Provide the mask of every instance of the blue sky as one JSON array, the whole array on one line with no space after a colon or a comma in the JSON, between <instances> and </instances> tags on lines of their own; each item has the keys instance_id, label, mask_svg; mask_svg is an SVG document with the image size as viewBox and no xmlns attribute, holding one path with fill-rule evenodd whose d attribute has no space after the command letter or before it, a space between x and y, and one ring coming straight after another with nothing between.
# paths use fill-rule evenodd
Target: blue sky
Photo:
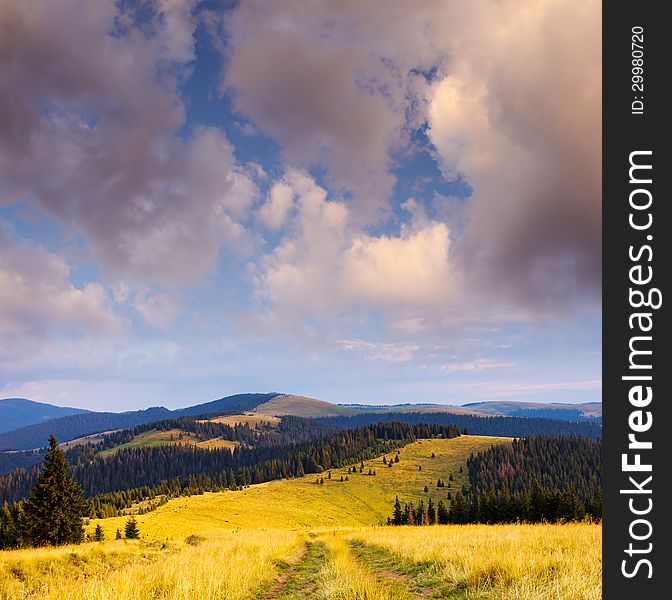
<instances>
[{"instance_id":1,"label":"blue sky","mask_svg":"<svg viewBox=\"0 0 672 600\"><path fill-rule=\"evenodd\" d=\"M8 50L0 61L0 207L0 397L19 396L57 404L109 410L188 405L239 392L285 391L342 403L470 402L488 400L580 402L601 400L600 3L475 0L468 4L435 0L375 2L221 1L168 0L136 1L28 0L3 7Z\"/></svg>"}]
</instances>

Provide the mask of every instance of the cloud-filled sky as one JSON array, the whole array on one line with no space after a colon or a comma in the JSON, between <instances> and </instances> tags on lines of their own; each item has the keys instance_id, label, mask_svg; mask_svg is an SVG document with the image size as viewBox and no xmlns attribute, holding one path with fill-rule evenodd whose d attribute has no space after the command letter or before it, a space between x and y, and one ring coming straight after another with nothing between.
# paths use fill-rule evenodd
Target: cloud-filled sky
<instances>
[{"instance_id":1,"label":"cloud-filled sky","mask_svg":"<svg viewBox=\"0 0 672 600\"><path fill-rule=\"evenodd\" d=\"M19 396L57 404L112 410L195 404L240 391L300 393L340 403L468 402L490 400L583 402L601 399L601 88L600 3L595 0L313 0L21 0L0 0L0 397Z\"/></svg>"}]
</instances>

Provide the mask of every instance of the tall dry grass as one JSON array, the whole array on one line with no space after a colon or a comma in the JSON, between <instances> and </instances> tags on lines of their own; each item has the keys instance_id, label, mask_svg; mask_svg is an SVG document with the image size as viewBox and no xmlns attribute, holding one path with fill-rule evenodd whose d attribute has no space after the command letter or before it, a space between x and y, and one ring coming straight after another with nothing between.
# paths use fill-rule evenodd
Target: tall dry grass
<instances>
[{"instance_id":1,"label":"tall dry grass","mask_svg":"<svg viewBox=\"0 0 672 600\"><path fill-rule=\"evenodd\" d=\"M303 536L294 532L269 530L241 530L221 533L216 536L192 539L192 543L148 544L142 542L116 541L66 548L25 550L0 553L0 599L5 600L43 599L48 600L216 600L236 600L246 598L255 590L275 576L277 563L297 553L302 545Z\"/></svg>"},{"instance_id":2,"label":"tall dry grass","mask_svg":"<svg viewBox=\"0 0 672 600\"><path fill-rule=\"evenodd\" d=\"M373 528L350 534L353 538L385 548L406 563L428 565L437 581L449 589L464 590L464 598L508 600L599 600L601 596L601 525L577 523L557 525L450 525L446 526Z\"/></svg>"}]
</instances>

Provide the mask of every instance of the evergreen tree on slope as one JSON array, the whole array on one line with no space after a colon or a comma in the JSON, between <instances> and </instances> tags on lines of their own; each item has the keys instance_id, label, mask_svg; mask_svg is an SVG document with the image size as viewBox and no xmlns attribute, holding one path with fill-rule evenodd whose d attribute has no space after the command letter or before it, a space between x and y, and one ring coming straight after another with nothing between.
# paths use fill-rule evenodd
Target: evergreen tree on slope
<instances>
[{"instance_id":1,"label":"evergreen tree on slope","mask_svg":"<svg viewBox=\"0 0 672 600\"><path fill-rule=\"evenodd\" d=\"M81 487L68 474L68 464L63 453L58 447L58 443L53 433L49 439L49 448L40 474L30 496L25 503L26 536L33 546L57 545L81 542L83 537L83 519L84 505Z\"/></svg>"}]
</instances>

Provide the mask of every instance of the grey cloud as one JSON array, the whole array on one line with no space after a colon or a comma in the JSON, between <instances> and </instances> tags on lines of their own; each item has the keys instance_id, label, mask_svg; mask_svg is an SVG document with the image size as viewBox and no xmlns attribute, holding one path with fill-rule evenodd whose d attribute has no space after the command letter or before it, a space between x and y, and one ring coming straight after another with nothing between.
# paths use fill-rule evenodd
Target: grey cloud
<instances>
[{"instance_id":1,"label":"grey cloud","mask_svg":"<svg viewBox=\"0 0 672 600\"><path fill-rule=\"evenodd\" d=\"M253 0L241 2L227 23L226 34L231 45L226 50L227 61L222 88L232 92L236 108L280 144L290 164L304 167L317 164L326 167L330 187L353 194L354 217L361 223L374 222L385 216L395 179L391 172L391 153L405 143L406 130L417 121L420 82L425 80L415 71L434 66L441 57L435 52L407 53L407 45L418 51L422 45L415 34L429 26L431 16L400 2L317 2L311 3L289 0L270 4ZM409 20L417 28L413 31L407 28Z\"/></svg>"},{"instance_id":2,"label":"grey cloud","mask_svg":"<svg viewBox=\"0 0 672 600\"><path fill-rule=\"evenodd\" d=\"M240 244L246 233L239 222L250 194L233 193L242 175L237 172L231 146L219 130L207 127L197 131L187 140L175 136L185 117L177 88L184 63L193 58L193 23L189 15L194 0L156 2L157 16L151 37L131 27L118 36L109 35L117 16L123 24L129 22L128 15L118 13L114 1L82 2L75 0L28 0L4 5L0 25L0 163L0 202L32 201L65 224L70 234L84 237L88 258L98 262L109 277L143 282L153 281L169 285L195 282L212 268L223 246Z\"/></svg>"},{"instance_id":3,"label":"grey cloud","mask_svg":"<svg viewBox=\"0 0 672 600\"><path fill-rule=\"evenodd\" d=\"M459 216L459 226L452 229L451 265L461 273L469 310L495 311L516 317L566 310L576 303L595 303L599 296L601 262L600 81L600 5L595 0L419 1L410 6L408 2L278 0L271 4L256 0L242 0L226 23L229 41L224 83L233 92L237 108L280 143L290 164L316 163L326 167L331 187L344 186L355 193L350 209L357 227L385 214L394 180L389 161L410 127L427 122L438 160L448 178L462 173L474 191ZM456 102L438 94L454 81L460 98ZM434 77L426 79L418 74L435 68Z\"/></svg>"}]
</instances>

